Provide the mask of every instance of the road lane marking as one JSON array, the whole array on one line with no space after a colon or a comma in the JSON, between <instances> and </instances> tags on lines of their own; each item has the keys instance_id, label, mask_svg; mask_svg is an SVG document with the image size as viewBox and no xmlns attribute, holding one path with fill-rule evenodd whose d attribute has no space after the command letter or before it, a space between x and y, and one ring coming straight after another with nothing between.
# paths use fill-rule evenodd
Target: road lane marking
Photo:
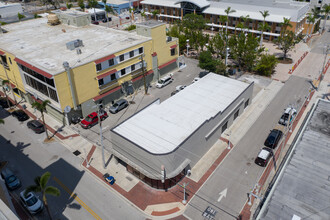
<instances>
[{"instance_id":1,"label":"road lane marking","mask_svg":"<svg viewBox=\"0 0 330 220\"><path fill-rule=\"evenodd\" d=\"M226 198L227 192L227 188L225 189L221 192L219 193L220 197L218 198L217 202L220 202L223 197Z\"/></svg>"},{"instance_id":2,"label":"road lane marking","mask_svg":"<svg viewBox=\"0 0 330 220\"><path fill-rule=\"evenodd\" d=\"M96 219L101 220L103 220L90 208L75 194L58 179L59 178L53 177L53 180L59 184L70 196L71 197L72 197L82 206Z\"/></svg>"}]
</instances>

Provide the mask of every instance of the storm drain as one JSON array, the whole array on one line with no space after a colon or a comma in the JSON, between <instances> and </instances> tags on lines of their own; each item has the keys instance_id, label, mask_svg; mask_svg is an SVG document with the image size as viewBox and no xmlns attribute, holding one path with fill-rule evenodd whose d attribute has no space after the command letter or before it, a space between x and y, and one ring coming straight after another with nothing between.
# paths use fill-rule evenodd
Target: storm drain
<instances>
[{"instance_id":1,"label":"storm drain","mask_svg":"<svg viewBox=\"0 0 330 220\"><path fill-rule=\"evenodd\" d=\"M76 156L77 156L81 154L81 152L77 150L72 153Z\"/></svg>"}]
</instances>

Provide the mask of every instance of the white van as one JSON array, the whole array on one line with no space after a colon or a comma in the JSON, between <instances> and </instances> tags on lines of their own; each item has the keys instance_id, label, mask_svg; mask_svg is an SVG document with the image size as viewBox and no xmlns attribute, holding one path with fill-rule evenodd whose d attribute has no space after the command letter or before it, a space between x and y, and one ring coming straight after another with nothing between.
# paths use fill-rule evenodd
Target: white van
<instances>
[{"instance_id":1,"label":"white van","mask_svg":"<svg viewBox=\"0 0 330 220\"><path fill-rule=\"evenodd\" d=\"M157 88L161 88L171 83L173 80L171 76L168 76L161 78L156 85Z\"/></svg>"}]
</instances>

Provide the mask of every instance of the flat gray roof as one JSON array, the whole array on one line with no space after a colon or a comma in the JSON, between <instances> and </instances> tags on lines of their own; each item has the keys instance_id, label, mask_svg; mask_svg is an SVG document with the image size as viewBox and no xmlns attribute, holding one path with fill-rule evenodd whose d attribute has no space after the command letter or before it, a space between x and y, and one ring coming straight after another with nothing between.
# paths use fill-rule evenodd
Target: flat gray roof
<instances>
[{"instance_id":1,"label":"flat gray roof","mask_svg":"<svg viewBox=\"0 0 330 220\"><path fill-rule=\"evenodd\" d=\"M188 86L183 90L159 104L154 104L143 110L117 126L113 131L144 149L148 152L154 154L166 154L173 151L201 125L206 121L217 115L219 112L223 112L233 101L243 93L245 89L249 87L249 84L226 77L212 73L210 73L198 81Z\"/></svg>"},{"instance_id":2,"label":"flat gray roof","mask_svg":"<svg viewBox=\"0 0 330 220\"><path fill-rule=\"evenodd\" d=\"M294 215L296 219L329 219L330 213L330 191L329 189L330 183L330 102L329 101L319 99L314 108L309 119L306 122L306 126L295 144L294 150L286 165L283 168L279 177L276 182L259 215L260 219L293 219Z\"/></svg>"},{"instance_id":3,"label":"flat gray roof","mask_svg":"<svg viewBox=\"0 0 330 220\"><path fill-rule=\"evenodd\" d=\"M163 25L164 23L154 20L150 20L143 22L135 24L138 26L142 26L153 27L151 28Z\"/></svg>"},{"instance_id":4,"label":"flat gray roof","mask_svg":"<svg viewBox=\"0 0 330 220\"><path fill-rule=\"evenodd\" d=\"M47 18L40 18L2 26L2 28L9 32L1 35L0 49L12 53L18 58L32 65L53 75L64 71L63 62L66 61L73 67L82 65L134 46L151 39L146 37L124 31L117 30L97 25L90 25L82 27L78 27L60 24L55 26L47 25ZM84 47L81 47L82 54L78 55L75 50L68 50L65 43L78 39L83 41Z\"/></svg>"}]
</instances>

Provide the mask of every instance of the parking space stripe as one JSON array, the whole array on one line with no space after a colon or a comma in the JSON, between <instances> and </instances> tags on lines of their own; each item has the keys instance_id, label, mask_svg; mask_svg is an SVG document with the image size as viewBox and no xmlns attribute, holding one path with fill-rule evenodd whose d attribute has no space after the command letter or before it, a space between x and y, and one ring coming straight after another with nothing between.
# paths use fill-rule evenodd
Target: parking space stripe
<instances>
[{"instance_id":1,"label":"parking space stripe","mask_svg":"<svg viewBox=\"0 0 330 220\"><path fill-rule=\"evenodd\" d=\"M70 196L71 197L72 197L82 206L96 219L101 220L103 220L90 208L77 196L57 178L55 177L53 177L53 180L59 184Z\"/></svg>"}]
</instances>

